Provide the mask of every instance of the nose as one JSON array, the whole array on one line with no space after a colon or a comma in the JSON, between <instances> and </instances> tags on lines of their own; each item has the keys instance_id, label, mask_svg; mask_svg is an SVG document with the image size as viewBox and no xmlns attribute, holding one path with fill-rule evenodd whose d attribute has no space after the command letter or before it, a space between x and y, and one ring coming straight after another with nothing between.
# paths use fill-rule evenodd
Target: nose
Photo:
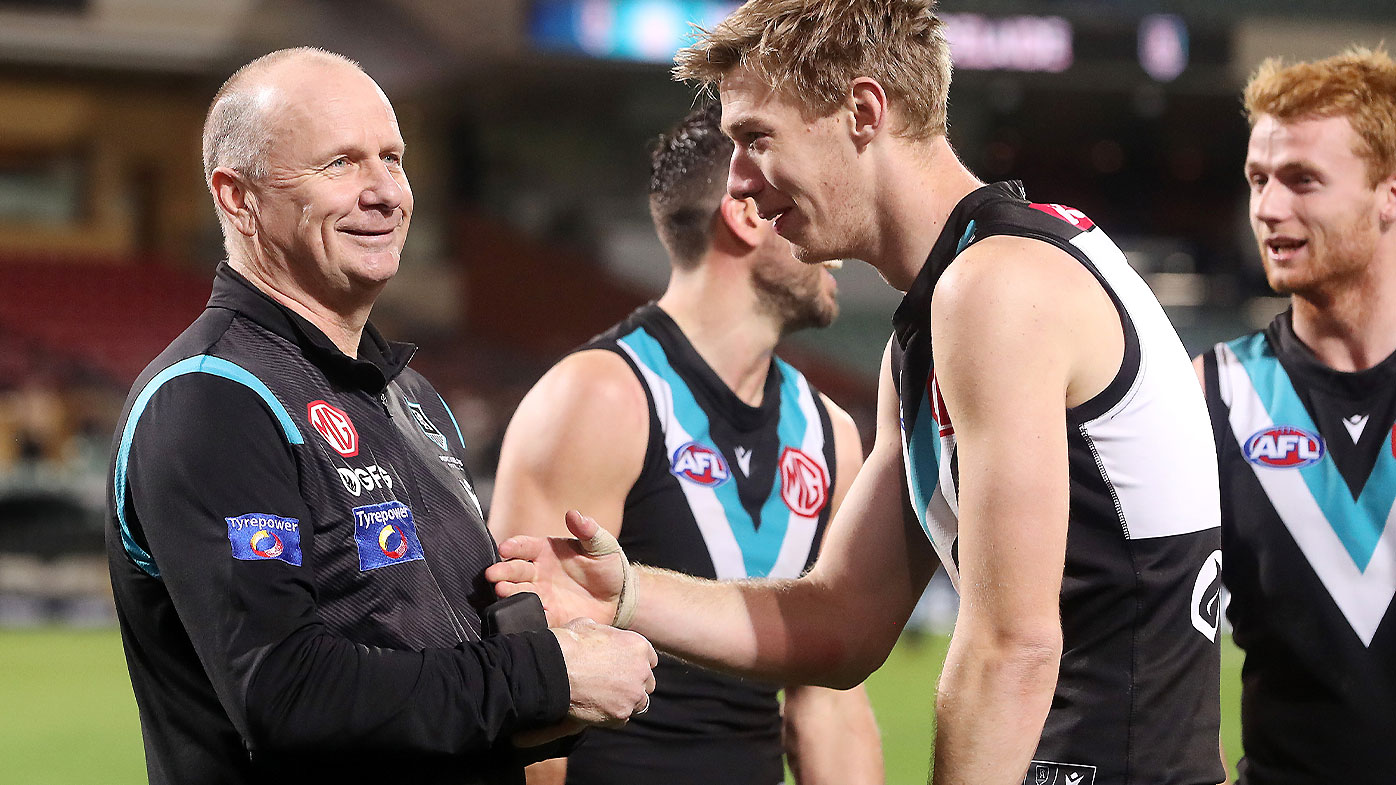
<instances>
[{"instance_id":1,"label":"nose","mask_svg":"<svg viewBox=\"0 0 1396 785\"><path fill-rule=\"evenodd\" d=\"M389 211L396 210L403 202L406 194L410 193L405 174L398 168L395 172L381 157L366 167L366 181L360 195L360 204L367 209L371 208Z\"/></svg>"},{"instance_id":2,"label":"nose","mask_svg":"<svg viewBox=\"0 0 1396 785\"><path fill-rule=\"evenodd\" d=\"M762 188L764 184L764 178L755 163L744 149L739 144L734 150L729 166L728 187L729 195L734 199L739 201L749 198L753 198Z\"/></svg>"},{"instance_id":3,"label":"nose","mask_svg":"<svg viewBox=\"0 0 1396 785\"><path fill-rule=\"evenodd\" d=\"M1275 179L1271 179L1257 190L1252 190L1250 204L1252 219L1268 224L1274 224L1289 218L1292 210L1292 201L1289 189Z\"/></svg>"}]
</instances>

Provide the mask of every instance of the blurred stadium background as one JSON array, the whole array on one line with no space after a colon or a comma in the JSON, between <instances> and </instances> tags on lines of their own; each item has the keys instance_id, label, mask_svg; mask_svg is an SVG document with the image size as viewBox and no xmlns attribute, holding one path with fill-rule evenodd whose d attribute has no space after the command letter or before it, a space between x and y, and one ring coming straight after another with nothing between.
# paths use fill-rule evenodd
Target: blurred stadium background
<instances>
[{"instance_id":1,"label":"blurred stadium background","mask_svg":"<svg viewBox=\"0 0 1396 785\"><path fill-rule=\"evenodd\" d=\"M711 26L737 3L701 0L0 0L0 673L0 761L13 783L137 782L142 778L138 731L115 630L102 551L102 513L110 435L127 388L141 368L201 310L221 245L199 165L199 129L210 97L227 74L252 57L285 46L318 45L358 59L395 102L410 149L406 164L418 202L402 272L379 303L374 319L388 335L423 346L414 364L443 391L460 420L486 498L502 429L521 395L555 358L660 291L668 271L645 208L648 143L692 105L694 90L668 80L666 65L694 22ZM1023 178L1033 198L1080 208L1114 235L1168 309L1191 352L1263 324L1283 305L1267 295L1249 231L1241 169L1247 132L1237 96L1245 78L1264 56L1321 57L1355 43L1396 42L1396 6L1389 0L943 0L956 66L950 113L952 140L970 167L984 179ZM874 376L898 296L864 265L851 264L839 274L844 313L834 329L794 337L785 353L872 432ZM926 770L930 698L955 599L939 579L925 598L908 638L872 684L888 745L890 783L921 781ZM1236 656L1228 648L1227 715L1234 735Z\"/></svg>"}]
</instances>

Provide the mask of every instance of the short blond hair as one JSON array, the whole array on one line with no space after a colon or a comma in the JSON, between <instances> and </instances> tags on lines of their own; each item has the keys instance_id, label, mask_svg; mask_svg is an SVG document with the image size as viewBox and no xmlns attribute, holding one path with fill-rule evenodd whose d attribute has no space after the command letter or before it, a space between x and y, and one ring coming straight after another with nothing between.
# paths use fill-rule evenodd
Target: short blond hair
<instances>
[{"instance_id":1,"label":"short blond hair","mask_svg":"<svg viewBox=\"0 0 1396 785\"><path fill-rule=\"evenodd\" d=\"M844 101L851 81L860 76L875 78L900 111L902 126L897 133L917 140L946 134L946 108L951 70L950 55L941 20L934 15L935 0L750 0L711 30L699 30L699 41L677 53L674 78L710 86L719 83L734 68L745 67L776 90L785 90L804 101L811 117L826 116Z\"/></svg>"},{"instance_id":2,"label":"short blond hair","mask_svg":"<svg viewBox=\"0 0 1396 785\"><path fill-rule=\"evenodd\" d=\"M1244 105L1251 127L1263 115L1270 115L1283 123L1307 118L1346 117L1362 143L1354 152L1367 164L1369 183L1373 187L1396 172L1396 63L1384 50L1354 47L1339 55L1317 61L1286 64L1279 58L1269 58L1262 63L1245 88Z\"/></svg>"}]
</instances>

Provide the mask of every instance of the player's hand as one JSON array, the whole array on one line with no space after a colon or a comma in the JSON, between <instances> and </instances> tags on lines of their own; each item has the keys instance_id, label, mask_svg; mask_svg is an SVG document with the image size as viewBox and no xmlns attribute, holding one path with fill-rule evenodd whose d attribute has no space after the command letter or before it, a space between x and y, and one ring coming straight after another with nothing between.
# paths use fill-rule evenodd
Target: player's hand
<instances>
[{"instance_id":1,"label":"player's hand","mask_svg":"<svg viewBox=\"0 0 1396 785\"><path fill-rule=\"evenodd\" d=\"M521 592L534 592L540 596L551 625L562 625L579 618L600 619L608 622L614 619L624 580L624 554L608 548L614 541L594 520L574 510L566 514L566 525L576 539L517 536L499 543L499 551L503 560L489 567L485 573L486 578L495 583L496 594L502 598Z\"/></svg>"}]
</instances>

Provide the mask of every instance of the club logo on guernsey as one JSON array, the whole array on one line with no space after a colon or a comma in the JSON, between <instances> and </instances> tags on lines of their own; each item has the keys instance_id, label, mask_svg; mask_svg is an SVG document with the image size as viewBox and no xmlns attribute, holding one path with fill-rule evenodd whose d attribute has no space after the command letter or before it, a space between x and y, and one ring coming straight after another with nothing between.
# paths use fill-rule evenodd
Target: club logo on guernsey
<instances>
[{"instance_id":1,"label":"club logo on guernsey","mask_svg":"<svg viewBox=\"0 0 1396 785\"><path fill-rule=\"evenodd\" d=\"M240 516L225 518L233 557L238 560L251 561L279 560L294 566L302 566L302 554L298 519L286 518L264 513L251 513Z\"/></svg>"},{"instance_id":2,"label":"club logo on guernsey","mask_svg":"<svg viewBox=\"0 0 1396 785\"><path fill-rule=\"evenodd\" d=\"M716 487L728 481L731 476L727 465L719 452L694 442L688 442L675 451L671 461L671 473L680 478L705 487Z\"/></svg>"},{"instance_id":3,"label":"club logo on guernsey","mask_svg":"<svg viewBox=\"0 0 1396 785\"><path fill-rule=\"evenodd\" d=\"M1322 459L1326 451L1325 444L1319 435L1306 430L1290 426L1275 426L1258 431L1247 440L1244 446L1244 453L1247 460L1256 466L1281 469L1295 469L1313 465Z\"/></svg>"},{"instance_id":4,"label":"club logo on guernsey","mask_svg":"<svg viewBox=\"0 0 1396 785\"><path fill-rule=\"evenodd\" d=\"M425 435L442 450L447 449L447 440L444 434L429 420L420 404L409 400L404 399L408 409Z\"/></svg>"},{"instance_id":5,"label":"club logo on guernsey","mask_svg":"<svg viewBox=\"0 0 1396 785\"><path fill-rule=\"evenodd\" d=\"M424 559L423 549L417 535L411 509L397 500L383 503L353 508L355 540L357 545L361 570L366 571L399 563Z\"/></svg>"},{"instance_id":6,"label":"club logo on guernsey","mask_svg":"<svg viewBox=\"0 0 1396 785\"><path fill-rule=\"evenodd\" d=\"M308 404L308 417L311 424L334 450L344 457L355 457L358 452L358 435L351 421L345 412L323 400L317 400Z\"/></svg>"},{"instance_id":7,"label":"club logo on guernsey","mask_svg":"<svg viewBox=\"0 0 1396 785\"><path fill-rule=\"evenodd\" d=\"M821 465L799 449L788 447L783 452L779 461L782 500L794 514L812 518L822 510L828 498L828 475Z\"/></svg>"}]
</instances>

